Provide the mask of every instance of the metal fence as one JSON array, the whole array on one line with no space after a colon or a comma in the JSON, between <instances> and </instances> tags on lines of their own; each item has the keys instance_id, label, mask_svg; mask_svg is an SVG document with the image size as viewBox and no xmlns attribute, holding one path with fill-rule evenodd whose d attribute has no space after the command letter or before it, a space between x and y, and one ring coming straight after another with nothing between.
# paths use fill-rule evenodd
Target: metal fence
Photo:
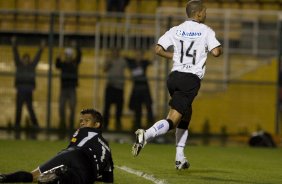
<instances>
[{"instance_id":1,"label":"metal fence","mask_svg":"<svg viewBox=\"0 0 282 184\"><path fill-rule=\"evenodd\" d=\"M148 72L154 105L154 113L157 119L165 117L168 107L167 103L169 99L166 89L165 82L171 63L155 56L152 49L158 38L170 27L178 24L186 19L185 9L161 8L154 14L93 13L61 12L44 12L16 11L0 10L0 19L1 42L0 49L1 107L0 126L5 127L14 123L15 105L15 97L14 78L15 68L11 51L10 37L17 36L21 53L28 52L33 56L41 39L48 41L48 45L45 49L37 70L37 85L34 95L34 104L36 113L40 122L40 126L46 128L58 128L58 112L59 80L60 72L54 68L54 61L60 49L67 45L72 40L76 40L82 47L83 52L82 61L79 71L79 86L77 90L78 102L76 109L78 113L81 108L94 106L102 112L104 102L105 74L101 69L108 51L115 48L121 48L124 56L134 56L134 50L145 49L147 58L155 62ZM207 24L214 29L224 48L224 55L216 59L209 57L207 64L207 73L202 85L200 92L193 105L194 110L191 126L191 131L200 133L208 122L211 133L220 133L224 128L229 133L247 133L260 129L278 133L281 129L280 122L276 122L277 86L277 58L279 18L280 12L272 11L230 10L208 9ZM128 71L125 92L125 106L123 120L124 131L131 131L133 115L127 106L131 88L131 78ZM111 121L110 128L114 130L114 121ZM23 117L28 117L27 112L24 111ZM142 118L145 126L146 119Z\"/></svg>"}]
</instances>

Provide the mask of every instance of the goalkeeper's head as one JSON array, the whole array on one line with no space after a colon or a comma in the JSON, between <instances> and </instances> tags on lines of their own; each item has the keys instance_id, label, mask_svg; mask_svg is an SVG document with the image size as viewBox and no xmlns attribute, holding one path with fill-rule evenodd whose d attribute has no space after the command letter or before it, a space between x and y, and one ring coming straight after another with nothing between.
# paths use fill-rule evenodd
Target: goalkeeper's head
<instances>
[{"instance_id":1,"label":"goalkeeper's head","mask_svg":"<svg viewBox=\"0 0 282 184\"><path fill-rule=\"evenodd\" d=\"M94 109L90 109L85 109L81 110L80 115L80 128L88 127L92 128L101 129L103 124L103 118L101 114L101 113Z\"/></svg>"},{"instance_id":2,"label":"goalkeeper's head","mask_svg":"<svg viewBox=\"0 0 282 184\"><path fill-rule=\"evenodd\" d=\"M206 8L201 0L190 0L186 5L186 13L189 19L191 19L200 23L204 23L206 18Z\"/></svg>"}]
</instances>

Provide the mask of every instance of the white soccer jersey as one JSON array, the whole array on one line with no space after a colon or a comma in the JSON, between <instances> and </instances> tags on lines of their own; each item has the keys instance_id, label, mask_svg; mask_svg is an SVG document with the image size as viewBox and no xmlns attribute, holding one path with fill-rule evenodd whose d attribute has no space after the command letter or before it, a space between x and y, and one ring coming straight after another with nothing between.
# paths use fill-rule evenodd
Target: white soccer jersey
<instances>
[{"instance_id":1,"label":"white soccer jersey","mask_svg":"<svg viewBox=\"0 0 282 184\"><path fill-rule=\"evenodd\" d=\"M206 61L208 52L217 47L221 45L215 36L215 32L211 28L204 24L196 22L197 21L188 20L177 26L173 27L162 36L158 39L158 45L162 46L166 51L169 46L173 45L174 49L173 59L174 63L173 64L172 71L176 71L196 74L200 79L204 78Z\"/></svg>"}]
</instances>

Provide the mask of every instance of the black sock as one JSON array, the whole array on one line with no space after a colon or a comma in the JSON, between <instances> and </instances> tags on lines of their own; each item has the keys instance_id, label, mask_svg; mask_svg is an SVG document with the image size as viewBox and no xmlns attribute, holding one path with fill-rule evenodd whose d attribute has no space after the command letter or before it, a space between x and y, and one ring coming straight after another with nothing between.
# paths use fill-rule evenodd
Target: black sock
<instances>
[{"instance_id":1,"label":"black sock","mask_svg":"<svg viewBox=\"0 0 282 184\"><path fill-rule=\"evenodd\" d=\"M173 121L170 119L166 119L166 120L169 124L169 130L172 130L174 127Z\"/></svg>"},{"instance_id":2,"label":"black sock","mask_svg":"<svg viewBox=\"0 0 282 184\"><path fill-rule=\"evenodd\" d=\"M29 172L24 171L20 171L13 173L4 175L6 176L5 182L15 183L18 182L23 182L28 183L29 181L29 183L33 181L33 177L31 173Z\"/></svg>"}]
</instances>

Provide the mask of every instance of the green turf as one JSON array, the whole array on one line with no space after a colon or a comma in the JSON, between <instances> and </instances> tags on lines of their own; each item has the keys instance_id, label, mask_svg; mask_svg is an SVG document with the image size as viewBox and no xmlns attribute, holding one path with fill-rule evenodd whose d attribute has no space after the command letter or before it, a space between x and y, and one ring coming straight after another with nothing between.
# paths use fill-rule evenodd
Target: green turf
<instances>
[{"instance_id":1,"label":"green turf","mask_svg":"<svg viewBox=\"0 0 282 184\"><path fill-rule=\"evenodd\" d=\"M173 145L163 145L149 144L142 151L139 157L133 158L130 153L131 145L127 144L123 144L111 143L114 161L116 166L125 166L152 175L156 178L164 180L169 184L183 184L187 183L200 184L212 183L219 184L225 183L256 184L277 184L282 182L282 148L272 149L261 149L245 147L241 147L193 146L188 147L186 151L191 164L190 170L178 171L174 170L174 159L175 149ZM8 141L0 140L0 172L4 173L14 171L19 169L26 170L31 170L37 167L38 164L43 162L49 158L67 145L65 142L55 141L56 142L40 141ZM148 181L141 177L139 177L116 168L115 171L115 184L127 184L131 183L138 184L148 184L153 182Z\"/></svg>"}]
</instances>

